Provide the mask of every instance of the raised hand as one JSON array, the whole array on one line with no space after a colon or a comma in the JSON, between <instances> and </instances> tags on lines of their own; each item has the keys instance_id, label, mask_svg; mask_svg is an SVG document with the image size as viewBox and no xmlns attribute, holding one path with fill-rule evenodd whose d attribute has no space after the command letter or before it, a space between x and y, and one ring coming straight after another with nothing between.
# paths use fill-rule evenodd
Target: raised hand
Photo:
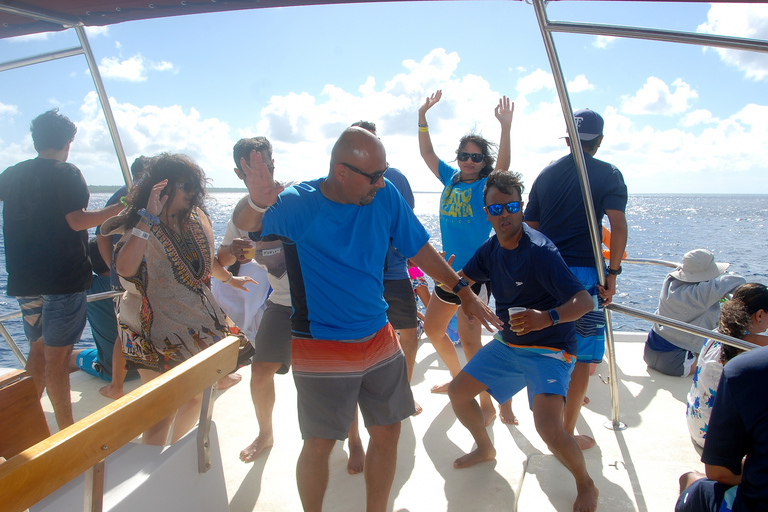
<instances>
[{"instance_id":1,"label":"raised hand","mask_svg":"<svg viewBox=\"0 0 768 512\"><path fill-rule=\"evenodd\" d=\"M245 183L248 189L251 199L256 206L265 208L270 206L275 203L279 194L284 190L283 186L274 181L273 177L266 162L262 162L262 155L260 151L252 150L247 161L242 157L240 161L242 171L245 175Z\"/></svg>"},{"instance_id":2,"label":"raised hand","mask_svg":"<svg viewBox=\"0 0 768 512\"><path fill-rule=\"evenodd\" d=\"M509 97L504 96L499 100L499 104L495 108L495 116L499 121L503 125L510 126L512 122L514 109L514 102L510 102Z\"/></svg>"},{"instance_id":3,"label":"raised hand","mask_svg":"<svg viewBox=\"0 0 768 512\"><path fill-rule=\"evenodd\" d=\"M231 254L235 256L238 261L245 263L251 260L255 255L255 251L250 240L243 238L237 238L232 240L230 247Z\"/></svg>"},{"instance_id":4,"label":"raised hand","mask_svg":"<svg viewBox=\"0 0 768 512\"><path fill-rule=\"evenodd\" d=\"M427 111L440 101L442 95L442 91L438 90L427 98L425 102L419 109L419 113L421 116L425 115Z\"/></svg>"},{"instance_id":5,"label":"raised hand","mask_svg":"<svg viewBox=\"0 0 768 512\"><path fill-rule=\"evenodd\" d=\"M155 184L152 188L146 207L147 212L153 215L158 216L162 211L169 197L167 194L160 198L160 193L168 185L168 180L166 179Z\"/></svg>"}]
</instances>

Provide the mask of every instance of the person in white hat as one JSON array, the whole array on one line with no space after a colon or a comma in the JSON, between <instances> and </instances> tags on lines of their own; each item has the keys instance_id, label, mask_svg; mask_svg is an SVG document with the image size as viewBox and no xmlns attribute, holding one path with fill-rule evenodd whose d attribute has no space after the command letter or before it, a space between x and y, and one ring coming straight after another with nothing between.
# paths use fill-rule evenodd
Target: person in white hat
<instances>
[{"instance_id":1,"label":"person in white hat","mask_svg":"<svg viewBox=\"0 0 768 512\"><path fill-rule=\"evenodd\" d=\"M715 329L720 313L720 300L746 281L742 276L732 273L725 273L730 263L717 263L711 251L704 249L695 249L685 254L681 265L667 275L661 289L658 308L656 314L707 329ZM705 341L705 338L654 323L646 341L643 358L649 367L667 375L687 377L692 374L696 367L697 358Z\"/></svg>"}]
</instances>

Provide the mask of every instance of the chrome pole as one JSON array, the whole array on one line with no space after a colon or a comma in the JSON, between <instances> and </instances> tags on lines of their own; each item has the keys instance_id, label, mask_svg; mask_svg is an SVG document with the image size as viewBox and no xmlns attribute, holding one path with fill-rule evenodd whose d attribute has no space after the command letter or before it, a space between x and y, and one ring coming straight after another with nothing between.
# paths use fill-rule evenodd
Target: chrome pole
<instances>
[{"instance_id":1,"label":"chrome pole","mask_svg":"<svg viewBox=\"0 0 768 512\"><path fill-rule=\"evenodd\" d=\"M72 48L41 54L30 57L0 63L0 72L54 60L82 54L84 50L80 47L74 47Z\"/></svg>"},{"instance_id":2,"label":"chrome pole","mask_svg":"<svg viewBox=\"0 0 768 512\"><path fill-rule=\"evenodd\" d=\"M93 54L83 25L80 23L74 26L83 49L97 92L105 117L126 185L130 188L132 185L132 178L123 147L121 142L112 110L109 101L95 58Z\"/></svg>"},{"instance_id":3,"label":"chrome pole","mask_svg":"<svg viewBox=\"0 0 768 512\"><path fill-rule=\"evenodd\" d=\"M573 116L573 112L553 38L548 28L548 21L543 0L533 0L533 4L554 78L562 110L571 139L570 147L576 164L587 217L598 279L601 286L605 286L606 282L604 261L602 256L601 237L601 226L597 224L583 152L578 139L578 133ZM621 423L619 419L619 401L618 378L616 373L615 352L615 344L608 311L604 311L606 320L605 335L610 371L610 386L612 409L612 420L609 428L614 428Z\"/></svg>"}]
</instances>

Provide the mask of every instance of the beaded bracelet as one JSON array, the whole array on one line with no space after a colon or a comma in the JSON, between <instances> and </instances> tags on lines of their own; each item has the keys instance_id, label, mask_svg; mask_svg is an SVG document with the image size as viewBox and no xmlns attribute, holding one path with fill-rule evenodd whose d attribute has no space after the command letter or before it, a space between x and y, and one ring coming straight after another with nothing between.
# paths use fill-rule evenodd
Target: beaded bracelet
<instances>
[{"instance_id":1,"label":"beaded bracelet","mask_svg":"<svg viewBox=\"0 0 768 512\"><path fill-rule=\"evenodd\" d=\"M161 223L159 217L148 212L145 208L142 208L137 211L137 213L139 216L146 220L150 227L156 224Z\"/></svg>"}]
</instances>

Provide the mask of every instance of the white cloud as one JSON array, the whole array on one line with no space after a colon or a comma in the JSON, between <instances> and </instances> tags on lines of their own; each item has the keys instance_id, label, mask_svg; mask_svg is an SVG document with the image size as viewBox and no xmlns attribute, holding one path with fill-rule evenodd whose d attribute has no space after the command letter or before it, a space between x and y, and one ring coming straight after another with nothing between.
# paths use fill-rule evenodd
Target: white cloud
<instances>
[{"instance_id":1,"label":"white cloud","mask_svg":"<svg viewBox=\"0 0 768 512\"><path fill-rule=\"evenodd\" d=\"M530 74L518 80L516 90L523 95L532 93L544 89L554 89L554 79L551 73L540 68Z\"/></svg>"},{"instance_id":2,"label":"white cloud","mask_svg":"<svg viewBox=\"0 0 768 512\"><path fill-rule=\"evenodd\" d=\"M596 36L595 40L592 44L593 46L598 48L603 49L614 43L617 38L613 36Z\"/></svg>"},{"instance_id":3,"label":"white cloud","mask_svg":"<svg viewBox=\"0 0 768 512\"><path fill-rule=\"evenodd\" d=\"M675 80L672 84L675 92L671 92L670 88L663 80L653 76L648 78L642 88L632 97L623 96L622 112L629 114L652 114L669 115L678 114L688 110L690 101L698 98L697 92L681 79Z\"/></svg>"},{"instance_id":4,"label":"white cloud","mask_svg":"<svg viewBox=\"0 0 768 512\"><path fill-rule=\"evenodd\" d=\"M174 65L169 61L154 62L147 60L141 54L137 54L127 59L121 61L119 57L107 57L103 58L99 66L102 76L107 79L111 79L135 82L140 82L148 80L147 71L149 69L156 71L175 71Z\"/></svg>"},{"instance_id":5,"label":"white cloud","mask_svg":"<svg viewBox=\"0 0 768 512\"><path fill-rule=\"evenodd\" d=\"M383 76L370 77L348 90L329 83L318 96L300 90L281 96L273 96L255 117L254 126L231 126L225 120L207 117L188 105L136 105L111 101L129 161L142 154L151 155L165 150L191 154L217 186L242 186L232 171L231 149L237 138L264 134L273 142L278 178L282 180L300 180L326 175L331 147L342 130L352 122L363 118L377 123L389 162L407 175L415 191L439 191L443 187L423 163L418 151L416 113L424 98L438 88L443 89L443 100L428 113L429 129L437 154L446 161L453 161L458 139L473 128L495 143L499 139L499 124L492 113L502 92L495 91L483 77L461 73L459 55L438 48L419 61L404 61L402 72L390 78ZM680 80L668 87L658 79L650 80L643 89L663 91L666 108L656 112L677 112L676 116L662 122L670 127L659 128L658 118L651 118L618 105L607 105L599 110L605 121L605 138L597 157L615 164L623 173L631 193L656 192L741 192L759 190L768 151L768 104L748 104L734 113L714 115L704 108L692 111L686 106L696 95ZM526 93L517 92L512 133L512 169L521 172L528 189L544 165L568 152L562 138L566 126L553 88L522 87ZM85 98L75 121L79 127L70 161L79 166L90 184L117 184L122 180L112 144L94 92ZM0 169L34 155L28 135L23 142L7 143L0 141ZM525 82L535 85L542 72L538 70ZM722 183L713 184L709 177L727 175ZM640 104L637 94L631 99Z\"/></svg>"},{"instance_id":6,"label":"white cloud","mask_svg":"<svg viewBox=\"0 0 768 512\"><path fill-rule=\"evenodd\" d=\"M19 113L17 105L8 105L0 102L0 118L12 117L17 115Z\"/></svg>"},{"instance_id":7,"label":"white cloud","mask_svg":"<svg viewBox=\"0 0 768 512\"><path fill-rule=\"evenodd\" d=\"M569 93L574 93L586 91L594 89L594 85L589 82L585 75L579 75L572 81L567 83L567 86Z\"/></svg>"},{"instance_id":8,"label":"white cloud","mask_svg":"<svg viewBox=\"0 0 768 512\"><path fill-rule=\"evenodd\" d=\"M699 32L757 39L768 40L768 5L762 4L740 4L728 3L726 4L712 4L708 13L708 21L697 28ZM738 69L744 73L746 77L756 80L768 80L768 56L764 53L724 49L715 49L725 63Z\"/></svg>"},{"instance_id":9,"label":"white cloud","mask_svg":"<svg viewBox=\"0 0 768 512\"><path fill-rule=\"evenodd\" d=\"M89 26L85 28L86 33L89 38L94 38L100 36L107 36L109 33L109 26Z\"/></svg>"},{"instance_id":10,"label":"white cloud","mask_svg":"<svg viewBox=\"0 0 768 512\"><path fill-rule=\"evenodd\" d=\"M102 76L106 79L112 79L138 82L147 80L145 64L143 57L139 54L122 61L117 57L107 57L103 58L99 66Z\"/></svg>"},{"instance_id":11,"label":"white cloud","mask_svg":"<svg viewBox=\"0 0 768 512\"><path fill-rule=\"evenodd\" d=\"M679 124L684 127L689 127L705 123L716 123L718 120L712 116L711 112L704 109L700 109L687 113L681 120Z\"/></svg>"},{"instance_id":12,"label":"white cloud","mask_svg":"<svg viewBox=\"0 0 768 512\"><path fill-rule=\"evenodd\" d=\"M8 38L7 41L14 43L24 43L32 41L42 41L47 40L55 34L54 32L41 32L38 33L20 36Z\"/></svg>"}]
</instances>

